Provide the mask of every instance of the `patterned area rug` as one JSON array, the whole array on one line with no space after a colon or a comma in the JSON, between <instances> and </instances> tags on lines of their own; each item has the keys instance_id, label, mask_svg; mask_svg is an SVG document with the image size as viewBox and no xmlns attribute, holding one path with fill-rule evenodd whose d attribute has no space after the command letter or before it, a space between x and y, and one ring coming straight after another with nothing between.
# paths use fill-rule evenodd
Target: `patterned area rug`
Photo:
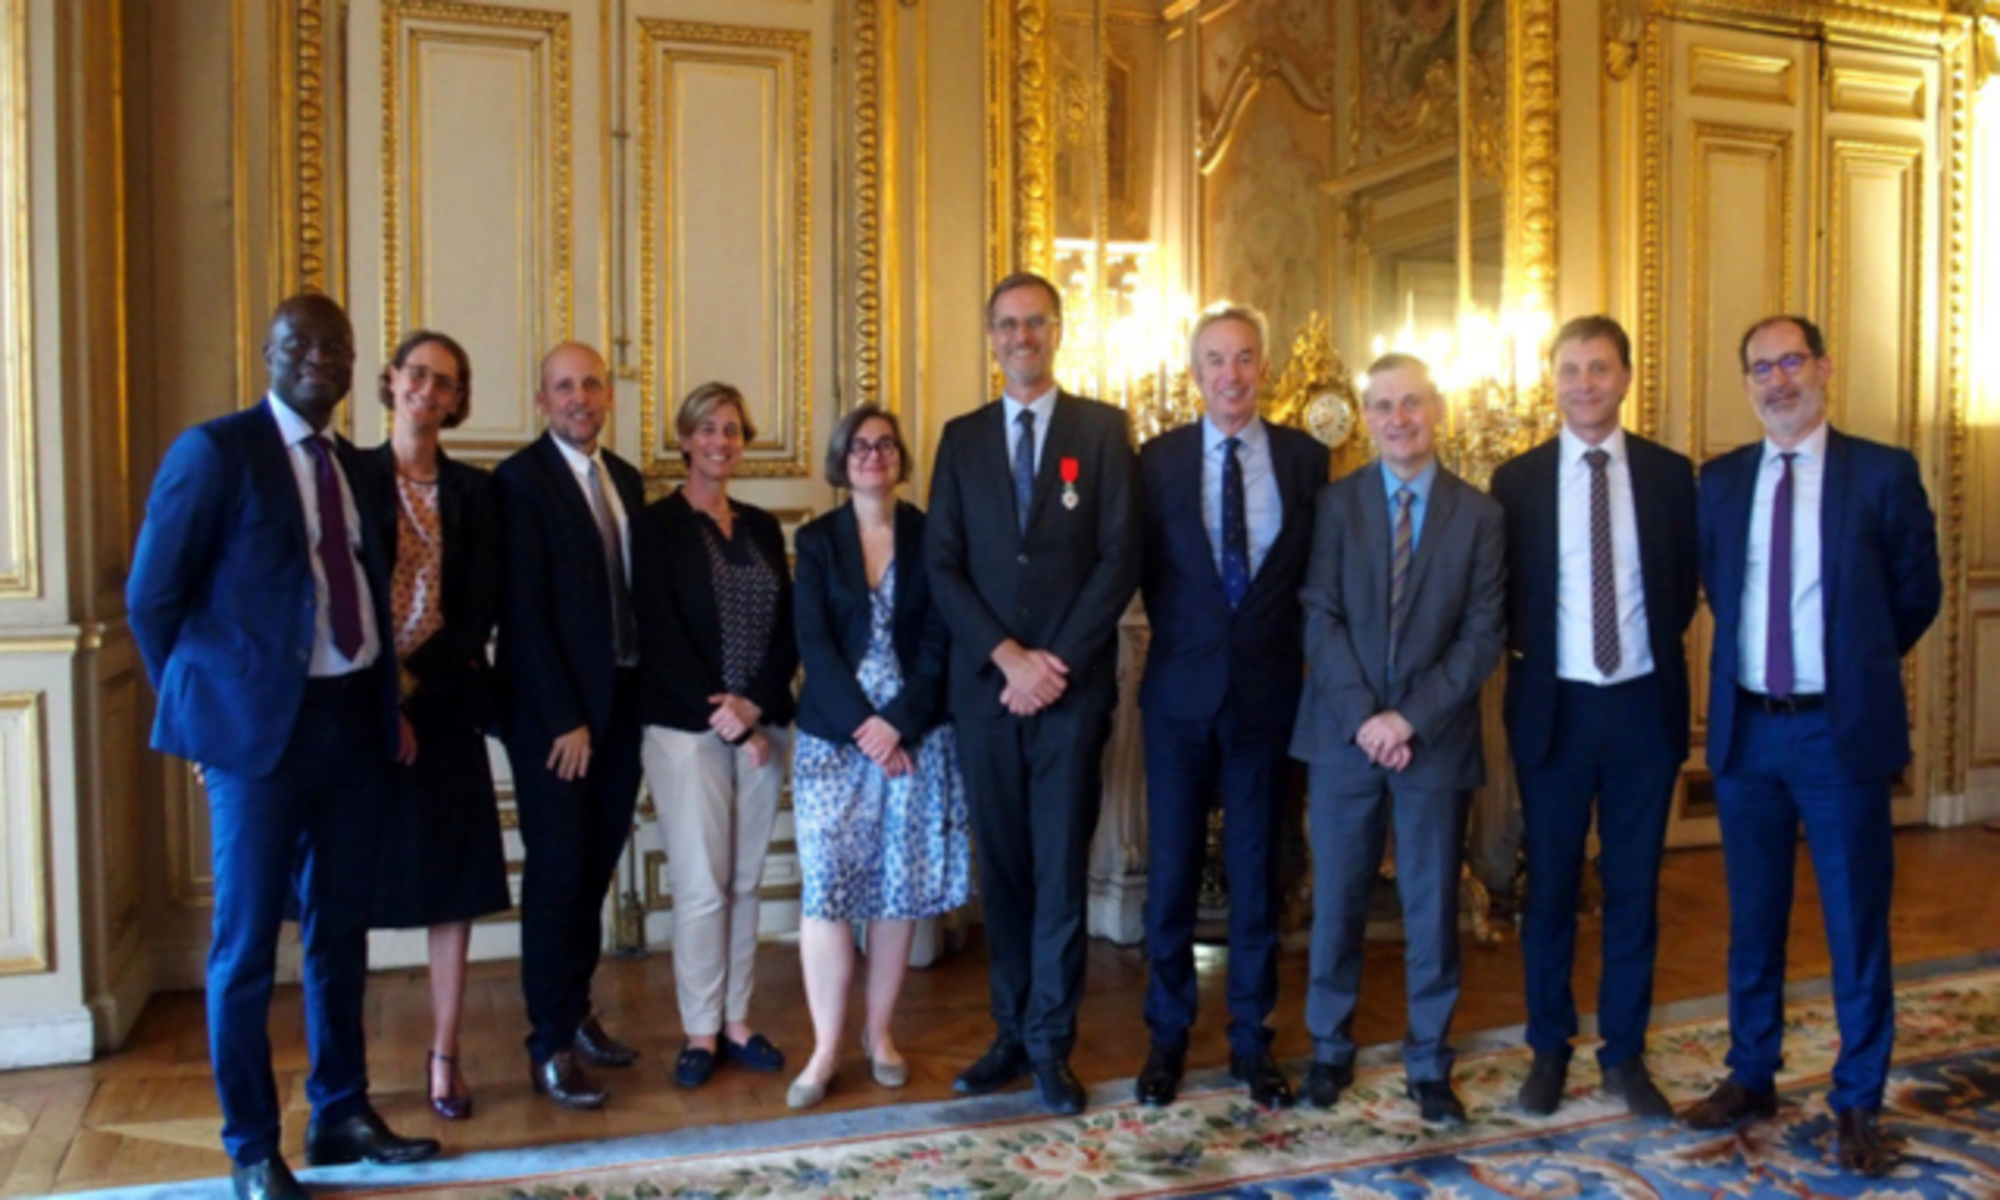
<instances>
[{"instance_id":1,"label":"patterned area rug","mask_svg":"<svg viewBox=\"0 0 2000 1200\"><path fill-rule=\"evenodd\" d=\"M1158 1111L1127 1104L1097 1108L1076 1119L1016 1118L715 1153L699 1153L507 1180L413 1188L429 1197L538 1198L935 1197L1055 1197L1173 1195L1390 1198L1573 1197L2000 1197L2000 970L1913 982L1899 990L1896 1066L1885 1107L1887 1127L1900 1143L1902 1161L1892 1177L1871 1181L1848 1178L1832 1160L1833 1120L1823 1097L1838 1040L1829 999L1794 1004L1788 1016L1785 1103L1778 1116L1735 1134L1699 1134L1675 1125L1634 1121L1598 1094L1595 1067L1585 1052L1572 1068L1568 1098L1554 1118L1527 1119L1510 1106L1530 1059L1524 1048L1462 1056L1456 1078L1473 1120L1456 1134L1427 1129L1403 1095L1400 1067L1365 1070L1334 1112L1261 1113L1243 1101L1240 1089L1213 1087ZM1720 1077L1727 1024L1711 1019L1656 1031L1648 1055L1660 1085L1678 1105L1697 1099ZM934 1107L934 1119L977 1121L978 1102Z\"/></svg>"}]
</instances>

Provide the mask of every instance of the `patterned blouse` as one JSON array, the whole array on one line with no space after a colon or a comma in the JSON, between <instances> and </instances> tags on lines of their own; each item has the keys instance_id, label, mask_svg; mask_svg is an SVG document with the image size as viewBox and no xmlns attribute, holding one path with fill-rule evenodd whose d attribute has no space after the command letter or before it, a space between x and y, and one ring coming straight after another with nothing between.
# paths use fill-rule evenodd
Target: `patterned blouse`
<instances>
[{"instance_id":1,"label":"patterned blouse","mask_svg":"<svg viewBox=\"0 0 2000 1200\"><path fill-rule=\"evenodd\" d=\"M769 651L777 612L780 583L778 574L737 526L739 537L726 539L712 518L698 513L716 599L722 636L722 670L725 689L732 694L745 695Z\"/></svg>"},{"instance_id":2,"label":"patterned blouse","mask_svg":"<svg viewBox=\"0 0 2000 1200\"><path fill-rule=\"evenodd\" d=\"M396 480L399 500L397 555L392 577L392 609L397 655L405 659L442 627L442 530L437 483L414 480L399 473Z\"/></svg>"}]
</instances>

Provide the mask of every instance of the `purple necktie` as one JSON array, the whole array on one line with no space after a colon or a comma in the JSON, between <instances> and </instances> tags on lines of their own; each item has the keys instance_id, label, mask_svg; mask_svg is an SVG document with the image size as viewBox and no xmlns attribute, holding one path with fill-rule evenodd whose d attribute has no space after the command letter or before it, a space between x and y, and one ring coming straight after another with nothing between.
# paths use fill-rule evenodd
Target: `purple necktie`
<instances>
[{"instance_id":1,"label":"purple necktie","mask_svg":"<svg viewBox=\"0 0 2000 1200\"><path fill-rule=\"evenodd\" d=\"M329 619L334 645L345 659L352 661L363 647L363 633L354 560L336 468L326 440L316 434L304 440L313 460L320 533L316 549L327 581L330 607Z\"/></svg>"},{"instance_id":2,"label":"purple necktie","mask_svg":"<svg viewBox=\"0 0 2000 1200\"><path fill-rule=\"evenodd\" d=\"M1766 653L1766 693L1776 699L1789 699L1795 686L1794 654L1791 618L1794 479L1792 468L1795 452L1781 453L1782 473L1774 492L1770 541L1770 559L1767 582L1768 615Z\"/></svg>"}]
</instances>

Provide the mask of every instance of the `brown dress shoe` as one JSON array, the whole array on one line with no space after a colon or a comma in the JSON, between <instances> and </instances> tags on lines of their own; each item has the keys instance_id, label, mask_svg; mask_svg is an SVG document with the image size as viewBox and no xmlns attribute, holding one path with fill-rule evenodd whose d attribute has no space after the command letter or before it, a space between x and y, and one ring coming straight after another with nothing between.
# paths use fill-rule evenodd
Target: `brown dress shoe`
<instances>
[{"instance_id":1,"label":"brown dress shoe","mask_svg":"<svg viewBox=\"0 0 2000 1200\"><path fill-rule=\"evenodd\" d=\"M629 1067L638 1060L639 1054L635 1049L611 1036L602 1026L594 1013L585 1018L576 1031L572 1047L577 1056L590 1065L611 1068Z\"/></svg>"},{"instance_id":2,"label":"brown dress shoe","mask_svg":"<svg viewBox=\"0 0 2000 1200\"><path fill-rule=\"evenodd\" d=\"M557 1051L545 1062L532 1067L532 1081L536 1091L547 1095L561 1106L574 1109L594 1109L602 1107L609 1094L587 1075L571 1051Z\"/></svg>"},{"instance_id":3,"label":"brown dress shoe","mask_svg":"<svg viewBox=\"0 0 2000 1200\"><path fill-rule=\"evenodd\" d=\"M1842 1168L1851 1173L1871 1178L1884 1175L1893 1164L1893 1157L1879 1128L1877 1111L1867 1109L1851 1109L1838 1114L1838 1160Z\"/></svg>"},{"instance_id":4,"label":"brown dress shoe","mask_svg":"<svg viewBox=\"0 0 2000 1200\"><path fill-rule=\"evenodd\" d=\"M1721 1083L1706 1097L1685 1111L1682 1118L1689 1127L1699 1130L1710 1131L1732 1128L1746 1120L1774 1116L1777 1107L1775 1091L1746 1089L1731 1079Z\"/></svg>"}]
</instances>

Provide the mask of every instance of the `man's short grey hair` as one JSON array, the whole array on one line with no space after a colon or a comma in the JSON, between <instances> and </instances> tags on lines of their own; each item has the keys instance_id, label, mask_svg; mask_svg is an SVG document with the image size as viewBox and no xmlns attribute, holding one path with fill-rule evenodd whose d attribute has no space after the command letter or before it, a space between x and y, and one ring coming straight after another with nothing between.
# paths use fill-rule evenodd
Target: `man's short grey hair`
<instances>
[{"instance_id":1,"label":"man's short grey hair","mask_svg":"<svg viewBox=\"0 0 2000 1200\"><path fill-rule=\"evenodd\" d=\"M1188 342L1188 359L1191 367L1197 365L1195 359L1200 338L1209 327L1222 321L1237 321L1250 325L1257 334L1260 358L1268 358L1269 342L1268 318L1254 306L1226 301L1221 301L1205 309L1196 320L1190 332Z\"/></svg>"}]
</instances>

